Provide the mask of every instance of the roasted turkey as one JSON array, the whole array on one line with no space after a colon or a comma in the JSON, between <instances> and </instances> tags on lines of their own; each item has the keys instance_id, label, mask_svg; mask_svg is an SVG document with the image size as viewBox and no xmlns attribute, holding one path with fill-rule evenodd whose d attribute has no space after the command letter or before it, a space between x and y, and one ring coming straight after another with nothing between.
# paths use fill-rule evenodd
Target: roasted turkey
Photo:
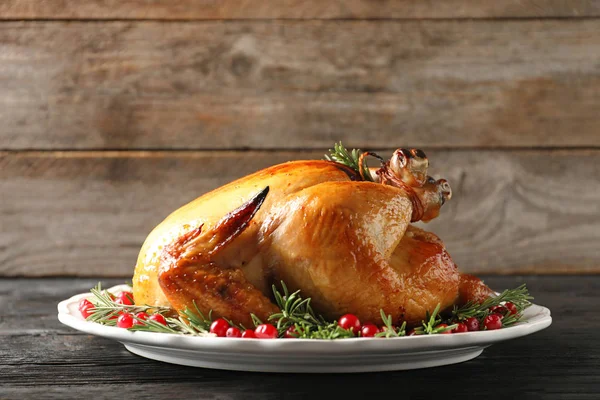
<instances>
[{"instance_id":1,"label":"roasted turkey","mask_svg":"<svg viewBox=\"0 0 600 400\"><path fill-rule=\"evenodd\" d=\"M206 194L175 211L151 232L140 251L133 280L134 297L137 304L171 307L178 312L196 306L206 315L211 309L214 317L223 317L251 326L251 312L264 320L277 310L272 298L271 285L284 281L290 290L300 290L303 296L312 298L313 308L325 317L334 319L346 313L354 313L361 321L381 322L380 310L391 316L396 323L406 321L409 325L419 322L439 304L444 309L470 300L481 301L492 292L474 276L460 274L441 240L434 234L413 226L411 222L430 220L438 215L440 208L451 196L450 186L445 179L436 180L427 175L428 161L423 151L416 149L399 149L379 168L372 168L373 181L364 180L364 174L334 161L294 161L270 167L235 181Z\"/></svg>"}]
</instances>

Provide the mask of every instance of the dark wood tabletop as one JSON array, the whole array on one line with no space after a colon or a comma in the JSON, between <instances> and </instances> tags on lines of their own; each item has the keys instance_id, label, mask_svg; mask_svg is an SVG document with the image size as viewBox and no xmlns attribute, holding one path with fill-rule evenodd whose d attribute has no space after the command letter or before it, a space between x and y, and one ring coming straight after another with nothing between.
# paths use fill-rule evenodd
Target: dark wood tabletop
<instances>
[{"instance_id":1,"label":"dark wood tabletop","mask_svg":"<svg viewBox=\"0 0 600 400\"><path fill-rule=\"evenodd\" d=\"M490 276L484 280L496 290L515 287L525 281L536 302L551 309L554 321L550 328L533 335L490 346L476 359L460 364L419 370L377 373L351 374L297 374L270 374L221 371L172 365L146 359L129 353L120 343L80 333L58 322L56 306L59 301L89 289L97 283L97 279L68 278L46 279L0 279L0 399L57 398L208 398L212 399L353 398L357 395L366 398L382 398L433 397L451 399L476 397L482 399L492 397L544 399L600 399L600 318L597 313L600 302L600 276ZM119 284L124 280L103 279L105 285Z\"/></svg>"}]
</instances>

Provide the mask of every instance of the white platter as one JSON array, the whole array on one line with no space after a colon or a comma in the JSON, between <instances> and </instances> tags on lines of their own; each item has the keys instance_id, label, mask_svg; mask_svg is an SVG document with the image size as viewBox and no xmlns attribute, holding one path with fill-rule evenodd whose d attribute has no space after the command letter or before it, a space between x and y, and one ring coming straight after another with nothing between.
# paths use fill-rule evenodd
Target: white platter
<instances>
[{"instance_id":1,"label":"white platter","mask_svg":"<svg viewBox=\"0 0 600 400\"><path fill-rule=\"evenodd\" d=\"M497 330L445 335L417 336L397 338L358 338L334 340L288 339L254 339L203 337L196 337L173 334L132 331L86 321L78 312L78 303L83 298L92 296L85 292L58 303L58 318L62 323L80 331L121 342L130 352L151 359L181 365L228 370L263 372L294 373L351 373L417 369L459 363L475 358L487 347L495 343L528 335L548 327L552 321L549 309L535 304L526 310L522 321L508 328ZM126 284L107 289L113 293L131 289Z\"/></svg>"}]
</instances>

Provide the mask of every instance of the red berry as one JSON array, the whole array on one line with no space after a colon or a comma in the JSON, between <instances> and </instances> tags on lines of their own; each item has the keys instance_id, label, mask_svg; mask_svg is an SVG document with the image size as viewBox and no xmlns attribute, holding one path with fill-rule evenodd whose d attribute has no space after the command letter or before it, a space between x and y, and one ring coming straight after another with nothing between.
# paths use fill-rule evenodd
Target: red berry
<instances>
[{"instance_id":1,"label":"red berry","mask_svg":"<svg viewBox=\"0 0 600 400\"><path fill-rule=\"evenodd\" d=\"M452 330L453 333L461 333L468 332L468 328L466 324L462 323L457 323L457 327Z\"/></svg>"},{"instance_id":2,"label":"red berry","mask_svg":"<svg viewBox=\"0 0 600 400\"><path fill-rule=\"evenodd\" d=\"M478 319L474 317L469 317L471 318L467 318L464 322L467 327L468 331L479 331L480 329L480 323Z\"/></svg>"},{"instance_id":3,"label":"red berry","mask_svg":"<svg viewBox=\"0 0 600 400\"><path fill-rule=\"evenodd\" d=\"M338 324L341 328L346 329L351 329L354 334L358 334L361 328L361 324L360 321L355 315L351 314L345 314L338 320Z\"/></svg>"},{"instance_id":4,"label":"red berry","mask_svg":"<svg viewBox=\"0 0 600 400\"><path fill-rule=\"evenodd\" d=\"M518 313L518 310L515 304L511 302L506 302L504 306L509 311L511 315L514 315Z\"/></svg>"},{"instance_id":5,"label":"red berry","mask_svg":"<svg viewBox=\"0 0 600 400\"><path fill-rule=\"evenodd\" d=\"M240 330L236 327L229 327L226 332L225 335L227 337L233 338L237 338L242 337L242 334Z\"/></svg>"},{"instance_id":6,"label":"red berry","mask_svg":"<svg viewBox=\"0 0 600 400\"><path fill-rule=\"evenodd\" d=\"M376 325L372 324L366 324L362 326L361 331L361 336L364 337L375 337L376 334L380 332L378 327Z\"/></svg>"},{"instance_id":7,"label":"red berry","mask_svg":"<svg viewBox=\"0 0 600 400\"><path fill-rule=\"evenodd\" d=\"M147 320L156 322L166 326L167 324L167 323L163 315L159 314L151 314L147 319Z\"/></svg>"},{"instance_id":8,"label":"red berry","mask_svg":"<svg viewBox=\"0 0 600 400\"><path fill-rule=\"evenodd\" d=\"M92 313L94 309L94 304L90 302L90 301L86 299L82 299L79 303L79 304L78 308L82 316L87 319Z\"/></svg>"},{"instance_id":9,"label":"red berry","mask_svg":"<svg viewBox=\"0 0 600 400\"><path fill-rule=\"evenodd\" d=\"M144 321L148 319L148 314L144 312L137 312L139 313L135 314L135 318L133 324L136 325L143 325L145 324L141 321Z\"/></svg>"},{"instance_id":10,"label":"red berry","mask_svg":"<svg viewBox=\"0 0 600 400\"><path fill-rule=\"evenodd\" d=\"M446 328L448 327L448 325L444 323L443 323L436 326L435 329ZM452 332L452 330L447 330L438 332L440 334L451 334Z\"/></svg>"},{"instance_id":11,"label":"red berry","mask_svg":"<svg viewBox=\"0 0 600 400\"><path fill-rule=\"evenodd\" d=\"M134 305L133 296L134 295L130 292L125 291L120 293L119 293L114 300L115 303L125 305Z\"/></svg>"},{"instance_id":12,"label":"red berry","mask_svg":"<svg viewBox=\"0 0 600 400\"><path fill-rule=\"evenodd\" d=\"M244 338L256 338L256 336L254 330L250 329L248 329L243 332L241 337Z\"/></svg>"},{"instance_id":13,"label":"red berry","mask_svg":"<svg viewBox=\"0 0 600 400\"><path fill-rule=\"evenodd\" d=\"M285 338L294 338L294 339L298 337L298 334L296 330L295 326L290 326L286 331L284 335Z\"/></svg>"},{"instance_id":14,"label":"red berry","mask_svg":"<svg viewBox=\"0 0 600 400\"><path fill-rule=\"evenodd\" d=\"M255 334L256 338L261 339L272 339L277 337L278 333L277 328L274 326L270 324L260 324L262 325L258 325L255 329Z\"/></svg>"},{"instance_id":15,"label":"red berry","mask_svg":"<svg viewBox=\"0 0 600 400\"><path fill-rule=\"evenodd\" d=\"M225 320L221 318L217 319L217 320L213 321L211 325L210 326L210 332L215 334L219 337L225 337L227 329L230 327L229 323Z\"/></svg>"},{"instance_id":16,"label":"red berry","mask_svg":"<svg viewBox=\"0 0 600 400\"><path fill-rule=\"evenodd\" d=\"M484 320L484 325L487 330L494 330L502 328L502 317L497 314L491 314L487 316L486 316Z\"/></svg>"},{"instance_id":17,"label":"red berry","mask_svg":"<svg viewBox=\"0 0 600 400\"><path fill-rule=\"evenodd\" d=\"M118 317L117 322L117 326L121 328L130 328L132 327L134 323L134 319L132 314L127 313L123 313Z\"/></svg>"},{"instance_id":18,"label":"red berry","mask_svg":"<svg viewBox=\"0 0 600 400\"><path fill-rule=\"evenodd\" d=\"M492 313L498 314L502 316L506 315L506 314L508 311L509 310L505 307L501 305L497 305L492 307L488 310Z\"/></svg>"}]
</instances>

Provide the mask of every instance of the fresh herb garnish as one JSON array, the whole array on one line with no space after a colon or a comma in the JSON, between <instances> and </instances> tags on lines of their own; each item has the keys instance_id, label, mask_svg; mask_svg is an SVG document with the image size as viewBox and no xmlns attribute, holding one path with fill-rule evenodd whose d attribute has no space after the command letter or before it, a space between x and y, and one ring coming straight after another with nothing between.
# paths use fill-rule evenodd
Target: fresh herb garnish
<instances>
[{"instance_id":1,"label":"fresh herb garnish","mask_svg":"<svg viewBox=\"0 0 600 400\"><path fill-rule=\"evenodd\" d=\"M177 318L168 317L165 315L172 311L170 308L153 306L139 305L127 305L116 303L113 299L113 295L102 288L99 282L98 285L89 291L94 295L89 299L95 306L86 320L110 326L116 326L118 316L122 313L129 313L133 314L141 312L148 312L157 313L166 317L167 326L151 320L141 320L134 317L140 324L133 325L129 330L168 333L177 333L199 336L204 336L208 335L208 327L210 326L211 316L206 317L196 308L195 312L186 309L182 314L184 315Z\"/></svg>"},{"instance_id":2,"label":"fresh herb garnish","mask_svg":"<svg viewBox=\"0 0 600 400\"><path fill-rule=\"evenodd\" d=\"M322 339L332 339L350 337L354 336L351 330L347 330L338 326L337 322L328 322L321 316L315 313L310 304L311 298L304 299L299 296L300 289L290 294L287 287L284 282L281 282L283 293L280 293L274 284L272 288L276 302L281 312L270 315L268 320L276 325L281 338L289 328L294 327L294 336L299 338Z\"/></svg>"},{"instance_id":3,"label":"fresh herb garnish","mask_svg":"<svg viewBox=\"0 0 600 400\"><path fill-rule=\"evenodd\" d=\"M173 312L171 308L142 305L124 305L114 301L114 296L98 285L90 291L93 296L89 299L95 306L86 320L115 327L118 316L122 313L134 314L141 312L162 314L167 325L151 320L140 319L134 316L137 323L128 330L190 335L195 336L210 336L209 330L213 318L211 313L204 315L195 304L192 310L186 309L176 318L168 316ZM267 322L273 324L277 329L279 337L283 337L290 329L294 337L310 339L335 339L356 337L351 329L345 329L339 326L337 321L328 321L312 309L310 298L301 298L299 290L289 294L287 286L281 281L282 292L273 284L274 298L280 311L270 316ZM461 307L455 307L447 318L442 317L439 304L414 331L415 335L438 334L456 328L458 322L473 317L481 321L491 314L490 308L511 302L516 308L517 312L512 314L508 309L502 317L502 326L509 326L519 321L524 310L531 305L531 298L524 284L515 289L506 290L497 296L488 298L480 304L470 302ZM375 336L388 338L407 336L405 321L398 327L394 326L391 316L380 310L383 327ZM265 323L252 314L253 323L256 326ZM243 326L227 321L230 325L245 330Z\"/></svg>"},{"instance_id":4,"label":"fresh herb garnish","mask_svg":"<svg viewBox=\"0 0 600 400\"><path fill-rule=\"evenodd\" d=\"M429 334L427 335L442 333L454 329L458 325L454 324L447 326L439 326L444 323L439 314L440 310L440 304L438 304L432 313L427 312L426 319L422 322L422 326L415 328L415 334L418 335Z\"/></svg>"},{"instance_id":5,"label":"fresh herb garnish","mask_svg":"<svg viewBox=\"0 0 600 400\"><path fill-rule=\"evenodd\" d=\"M360 149L353 149L350 153L340 142L334 144L334 148L329 150L330 154L324 156L326 160L336 162L351 168L362 177L363 180L373 182L374 180L366 163L365 159L367 155L371 155L381 160L383 160L380 157L373 153L367 152L363 153Z\"/></svg>"},{"instance_id":6,"label":"fresh herb garnish","mask_svg":"<svg viewBox=\"0 0 600 400\"><path fill-rule=\"evenodd\" d=\"M382 332L376 334L375 337L384 337L388 338L393 337L400 337L406 335L406 321L403 322L400 328L396 328L393 324L391 315L386 315L383 310L380 310L381 317L384 324L383 329L382 327Z\"/></svg>"},{"instance_id":7,"label":"fresh herb garnish","mask_svg":"<svg viewBox=\"0 0 600 400\"><path fill-rule=\"evenodd\" d=\"M509 302L515 305L517 313L513 314L507 310L503 316L502 325L509 326L519 321L522 311L531 305L530 301L534 298L530 296L525 284L523 284L514 289L509 289L504 291L497 296L489 297L481 303L477 303L469 302L461 307L455 306L452 312L452 320L462 321L468 318L473 317L482 320L491 313L490 308Z\"/></svg>"}]
</instances>

